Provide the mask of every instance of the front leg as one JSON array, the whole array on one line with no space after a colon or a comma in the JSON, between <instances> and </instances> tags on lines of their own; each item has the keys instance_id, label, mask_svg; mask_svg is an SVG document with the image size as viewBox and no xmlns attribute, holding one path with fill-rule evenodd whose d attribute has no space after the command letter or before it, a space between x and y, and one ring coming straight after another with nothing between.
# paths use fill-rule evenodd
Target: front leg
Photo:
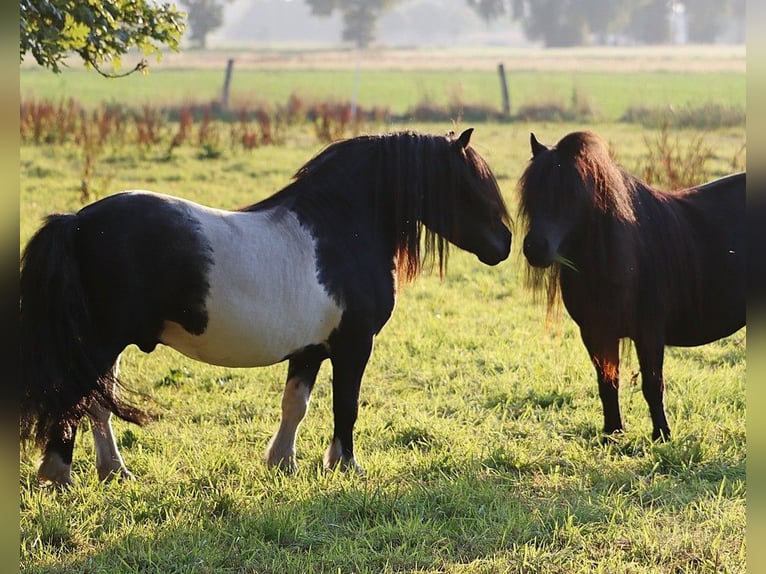
<instances>
[{"instance_id":1,"label":"front leg","mask_svg":"<svg viewBox=\"0 0 766 574\"><path fill-rule=\"evenodd\" d=\"M619 404L619 338L615 336L597 336L581 330L582 338L596 371L600 398L602 404L604 424L603 431L607 435L622 432L623 426Z\"/></svg>"},{"instance_id":2,"label":"front leg","mask_svg":"<svg viewBox=\"0 0 766 574\"><path fill-rule=\"evenodd\" d=\"M664 404L664 378L663 374L664 352L664 341L658 337L648 337L647 340L636 341L636 348L641 372L642 384L642 393L648 405L653 426L652 441L664 441L670 438L671 432L667 420Z\"/></svg>"},{"instance_id":3,"label":"front leg","mask_svg":"<svg viewBox=\"0 0 766 574\"><path fill-rule=\"evenodd\" d=\"M363 470L357 463L354 456L353 431L358 412L358 401L362 377L372 350L372 334L347 331L339 331L331 342L333 371L333 397L334 433L330 444L325 454L324 463L327 470L339 467L343 470L354 470L363 474Z\"/></svg>"},{"instance_id":4,"label":"front leg","mask_svg":"<svg viewBox=\"0 0 766 574\"><path fill-rule=\"evenodd\" d=\"M282 400L282 416L279 428L268 444L266 457L268 467L275 467L288 472L295 472L297 468L295 443L298 427L306 415L309 405L311 393L321 364L327 356L326 350L322 347L317 346L306 349L289 360L287 379Z\"/></svg>"}]
</instances>

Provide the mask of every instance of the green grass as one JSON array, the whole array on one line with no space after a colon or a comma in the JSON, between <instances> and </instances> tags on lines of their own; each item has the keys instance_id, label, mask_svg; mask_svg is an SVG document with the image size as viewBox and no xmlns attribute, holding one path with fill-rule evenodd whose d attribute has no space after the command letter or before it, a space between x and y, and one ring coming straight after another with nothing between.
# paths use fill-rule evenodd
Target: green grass
<instances>
[{"instance_id":1,"label":"green grass","mask_svg":"<svg viewBox=\"0 0 766 574\"><path fill-rule=\"evenodd\" d=\"M745 444L745 331L704 347L666 351L667 410L674 437L667 445L650 443L651 424L639 386L629 384L637 365L634 355L623 365L622 406L627 428L624 436L604 447L600 440L601 413L594 374L575 327L566 314L546 324L544 310L523 287L524 266L518 233L510 260L494 268L483 266L472 256L453 250L445 279L428 274L403 290L392 318L379 336L363 381L356 435L357 458L367 471L365 477L323 472L320 459L332 432L330 368L323 366L298 442L299 473L288 477L264 468L263 451L278 422L285 365L238 371L198 363L164 347L147 356L132 346L123 354L122 373L127 385L147 394L146 404L159 418L144 428L116 422L116 435L126 461L139 480L102 485L96 479L92 439L84 428L75 444L74 487L61 493L35 484L36 451L21 453L21 562L25 572L279 572L562 572L743 572L745 568L746 453ZM219 159L199 161L193 149L181 149L167 162L157 154L104 156L97 173L109 189L147 188L226 208L249 204L277 190L320 147L305 130L288 133L287 145L246 151L225 150ZM23 245L47 212L78 209L80 158L75 147L21 147L21 239ZM529 131L548 144L580 126L561 124L477 124L472 143L490 162L513 209L515 183L529 155ZM593 127L612 143L622 164L633 170L647 154L643 138L653 132L630 125L603 123ZM705 134L714 154L708 165L710 177L727 173L744 142L744 129L725 129ZM439 133L452 126L414 124L407 126ZM690 141L698 132L681 130L680 142Z\"/></svg>"},{"instance_id":2,"label":"green grass","mask_svg":"<svg viewBox=\"0 0 766 574\"><path fill-rule=\"evenodd\" d=\"M569 105L575 92L588 101L603 121L616 121L631 107L699 106L715 101L722 105L738 105L744 109L746 78L745 73L729 72L692 73L681 74L658 71L636 72L564 72L509 70L507 74L512 113L523 106L553 103L564 106ZM187 101L219 100L223 82L223 70L157 69L145 76L137 75L115 81L106 81L89 72L75 69L56 75L40 70L22 69L20 85L21 95L55 99L73 97L87 105L116 101L126 103L160 105ZM394 114L403 114L423 100L442 106L457 102L465 104L489 104L501 109L500 86L497 73L492 67L482 70L420 70L416 73L374 69L361 71L357 89L359 105L368 108L376 106L389 108ZM235 71L231 88L231 105L260 103L285 104L293 92L306 99L350 101L354 92L355 70L272 70L244 69Z\"/></svg>"}]
</instances>

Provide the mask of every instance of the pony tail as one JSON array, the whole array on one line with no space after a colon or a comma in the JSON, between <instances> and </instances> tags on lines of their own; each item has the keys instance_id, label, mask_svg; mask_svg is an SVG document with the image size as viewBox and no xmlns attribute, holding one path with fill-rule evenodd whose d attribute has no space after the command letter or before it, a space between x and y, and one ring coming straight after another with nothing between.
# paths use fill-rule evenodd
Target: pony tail
<instances>
[{"instance_id":1,"label":"pony tail","mask_svg":"<svg viewBox=\"0 0 766 574\"><path fill-rule=\"evenodd\" d=\"M38 446L44 447L48 439L56 433L68 434L70 429L85 413L87 408L94 399L123 418L138 423L144 416L139 410L119 403L113 396L117 380L112 370L115 357L109 357L91 342L98 340L90 315L87 295L82 284L74 243L79 216L73 214L54 214L49 217L27 245L21 261L20 288L20 334L21 368L20 437L23 442L33 437Z\"/></svg>"}]
</instances>

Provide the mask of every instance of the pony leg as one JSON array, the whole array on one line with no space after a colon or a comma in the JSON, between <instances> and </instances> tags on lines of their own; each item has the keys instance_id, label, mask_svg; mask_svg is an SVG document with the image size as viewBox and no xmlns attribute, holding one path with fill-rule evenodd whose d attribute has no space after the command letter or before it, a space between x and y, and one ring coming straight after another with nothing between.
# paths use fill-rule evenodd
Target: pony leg
<instances>
[{"instance_id":1,"label":"pony leg","mask_svg":"<svg viewBox=\"0 0 766 574\"><path fill-rule=\"evenodd\" d=\"M96 455L96 466L99 479L106 482L116 478L120 478L134 480L134 476L126 467L118 448L111 424L112 412L94 399L89 406L87 412L91 425ZM120 357L118 354L111 368L115 380L119 371ZM110 394L114 392L113 384L109 389Z\"/></svg>"},{"instance_id":2,"label":"pony leg","mask_svg":"<svg viewBox=\"0 0 766 574\"><path fill-rule=\"evenodd\" d=\"M49 438L45 448L43 458L38 469L37 477L40 482L62 487L70 486L72 484L71 469L77 424L73 423L66 425L62 422Z\"/></svg>"},{"instance_id":3,"label":"pony leg","mask_svg":"<svg viewBox=\"0 0 766 574\"><path fill-rule=\"evenodd\" d=\"M604 424L603 429L604 434L612 434L622 432L623 426L619 404L619 338L602 339L597 342L583 334L583 340L589 353L597 375L599 395L602 404Z\"/></svg>"},{"instance_id":4,"label":"pony leg","mask_svg":"<svg viewBox=\"0 0 766 574\"><path fill-rule=\"evenodd\" d=\"M664 352L664 346L662 342L652 345L636 342L636 348L641 372L642 386L642 393L648 405L653 426L652 440L664 441L670 438L671 432L668 424L664 406L664 379L663 374Z\"/></svg>"},{"instance_id":5,"label":"pony leg","mask_svg":"<svg viewBox=\"0 0 766 574\"><path fill-rule=\"evenodd\" d=\"M96 466L100 481L109 481L117 477L125 479L134 479L133 475L126 467L117 446L111 424L112 413L106 408L94 401L88 409L88 414L91 424L96 455Z\"/></svg>"},{"instance_id":6,"label":"pony leg","mask_svg":"<svg viewBox=\"0 0 766 574\"><path fill-rule=\"evenodd\" d=\"M358 414L358 401L362 377L372 350L372 339L368 336L357 336L346 334L340 348L333 347L333 396L334 434L324 456L324 464L327 469L339 468L344 471L350 469L360 473L364 472L355 460L353 446L353 430Z\"/></svg>"},{"instance_id":7,"label":"pony leg","mask_svg":"<svg viewBox=\"0 0 766 574\"><path fill-rule=\"evenodd\" d=\"M275 467L288 472L293 472L297 470L295 442L298 428L307 413L311 394L319 369L324 358L298 356L290 359L286 384L282 399L282 416L278 430L271 439L267 447L266 459L268 467Z\"/></svg>"}]
</instances>

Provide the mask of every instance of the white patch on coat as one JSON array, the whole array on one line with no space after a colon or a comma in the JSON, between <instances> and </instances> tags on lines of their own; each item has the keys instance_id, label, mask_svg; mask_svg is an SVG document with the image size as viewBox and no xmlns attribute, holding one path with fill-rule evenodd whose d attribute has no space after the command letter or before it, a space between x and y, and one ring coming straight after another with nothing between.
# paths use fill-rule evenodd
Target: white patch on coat
<instances>
[{"instance_id":1,"label":"white patch on coat","mask_svg":"<svg viewBox=\"0 0 766 574\"><path fill-rule=\"evenodd\" d=\"M210 289L206 303L208 322L205 332L200 335L192 335L175 322L165 321L159 340L188 356L208 363L229 367L250 367L270 365L284 360L286 356L308 345L325 344L342 319L343 309L319 282L314 238L291 211L283 209L255 212L233 212L208 208L191 202L182 201L200 222L203 234L213 249L213 263L208 274Z\"/></svg>"}]
</instances>

